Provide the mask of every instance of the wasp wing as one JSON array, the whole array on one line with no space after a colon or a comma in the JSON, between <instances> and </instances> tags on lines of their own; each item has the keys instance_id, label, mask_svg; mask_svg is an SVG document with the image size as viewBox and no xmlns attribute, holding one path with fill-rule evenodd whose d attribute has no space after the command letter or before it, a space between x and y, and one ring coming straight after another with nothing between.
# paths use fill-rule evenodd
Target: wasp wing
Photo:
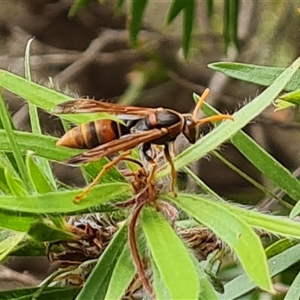
<instances>
[{"instance_id":1,"label":"wasp wing","mask_svg":"<svg viewBox=\"0 0 300 300\"><path fill-rule=\"evenodd\" d=\"M107 156L115 154L120 151L124 151L127 150L132 149L140 144L148 142L159 138L166 134L166 133L158 129L153 129L145 132L134 133L123 136L120 138L96 147L85 152L79 155L73 157L67 161L68 164L72 164L85 163L95 161Z\"/></svg>"},{"instance_id":2,"label":"wasp wing","mask_svg":"<svg viewBox=\"0 0 300 300\"><path fill-rule=\"evenodd\" d=\"M55 114L79 113L93 113L98 112L102 113L104 112L114 114L118 116L121 115L126 115L126 119L129 115L134 116L144 117L156 111L158 109L131 106L121 105L122 104L111 103L93 100L81 99L75 100L64 102L56 106L52 112Z\"/></svg>"}]
</instances>

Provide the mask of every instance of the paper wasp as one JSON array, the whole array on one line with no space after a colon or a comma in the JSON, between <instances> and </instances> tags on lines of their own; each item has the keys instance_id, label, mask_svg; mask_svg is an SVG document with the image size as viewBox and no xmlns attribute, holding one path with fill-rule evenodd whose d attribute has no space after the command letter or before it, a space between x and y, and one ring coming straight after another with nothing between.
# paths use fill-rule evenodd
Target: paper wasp
<instances>
[{"instance_id":1,"label":"paper wasp","mask_svg":"<svg viewBox=\"0 0 300 300\"><path fill-rule=\"evenodd\" d=\"M169 144L174 141L179 134L183 133L190 143L195 143L197 134L196 129L200 124L227 119L233 120L233 117L229 115L216 115L198 120L197 116L201 106L209 94L209 89L206 89L202 95L192 114L182 114L172 109L160 108L151 108L135 107L83 99L65 102L55 107L53 113L57 114L68 113L84 113L107 112L115 115L124 121L124 125L114 121L106 119L88 123L75 127L66 133L57 143L57 145L73 148L77 148L90 149L85 152L77 156L71 158L66 162L70 164L87 163L123 151L130 150L141 144L143 153L148 161L153 162L153 158L148 153L152 144L157 145L164 145L164 154L171 167L171 190L175 195L174 181L176 177L176 171L170 153ZM95 178L95 180L76 198L79 202L83 197L99 180L107 168ZM122 160L126 155L125 154L116 162L112 162L108 168Z\"/></svg>"}]
</instances>

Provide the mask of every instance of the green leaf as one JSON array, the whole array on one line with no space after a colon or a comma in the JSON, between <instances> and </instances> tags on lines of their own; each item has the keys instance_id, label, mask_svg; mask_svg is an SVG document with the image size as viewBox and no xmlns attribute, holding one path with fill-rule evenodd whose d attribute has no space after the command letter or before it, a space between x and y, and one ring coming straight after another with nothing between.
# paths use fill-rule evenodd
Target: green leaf
<instances>
[{"instance_id":1,"label":"green leaf","mask_svg":"<svg viewBox=\"0 0 300 300\"><path fill-rule=\"evenodd\" d=\"M153 258L159 271L161 278L167 289L172 299L197 299L200 289L196 271L193 263L185 247L180 239L176 234L171 226L167 222L160 213L158 213L152 208L144 208L141 217L141 225Z\"/></svg>"},{"instance_id":2,"label":"green leaf","mask_svg":"<svg viewBox=\"0 0 300 300\"><path fill-rule=\"evenodd\" d=\"M285 94L280 96L279 99L290 102L294 104L300 105L300 89L297 90L289 93L287 93Z\"/></svg>"},{"instance_id":3,"label":"green leaf","mask_svg":"<svg viewBox=\"0 0 300 300\"><path fill-rule=\"evenodd\" d=\"M268 106L269 106L278 95L298 69L300 65L300 57L274 81L275 82L256 98L233 115L234 121L227 120L225 121L211 132L202 138L193 145L189 147L175 157L174 162L176 169L180 169L185 166L199 159L233 136L237 131L241 129L250 121L260 113ZM168 167L159 172L158 176L159 178L170 173L170 167Z\"/></svg>"},{"instance_id":4,"label":"green leaf","mask_svg":"<svg viewBox=\"0 0 300 300\"><path fill-rule=\"evenodd\" d=\"M82 152L82 151L65 147L60 147L56 146L57 139L53 137L42 135L37 135L30 133L22 132L18 131L14 131L15 137L21 152L24 155L30 150L34 149L34 153L39 156L58 161L62 161L73 156L77 155ZM6 133L4 130L0 130L0 151L8 152L12 152L8 138Z\"/></svg>"},{"instance_id":5,"label":"green leaf","mask_svg":"<svg viewBox=\"0 0 300 300\"><path fill-rule=\"evenodd\" d=\"M9 253L13 251L24 238L26 235L25 233L15 232L8 237L4 240L0 242L0 261L3 261Z\"/></svg>"},{"instance_id":6,"label":"green leaf","mask_svg":"<svg viewBox=\"0 0 300 300\"><path fill-rule=\"evenodd\" d=\"M230 77L249 82L257 84L263 86L270 86L276 79L285 69L281 68L262 66L248 64L227 62L219 62L213 63L208 65L209 68L215 71L220 72ZM300 88L300 72L298 69L293 77L289 83L281 88L288 91L293 91Z\"/></svg>"},{"instance_id":7,"label":"green leaf","mask_svg":"<svg viewBox=\"0 0 300 300\"><path fill-rule=\"evenodd\" d=\"M178 15L182 10L183 12L183 27L182 42L183 50L185 57L186 58L188 54L191 41L191 37L194 23L195 12L196 8L195 6L196 4L195 0L183 1L185 0L174 0L171 5L167 16L167 24L170 24Z\"/></svg>"},{"instance_id":8,"label":"green leaf","mask_svg":"<svg viewBox=\"0 0 300 300\"><path fill-rule=\"evenodd\" d=\"M30 51L31 45L34 40L34 38L32 38L28 40L26 44L25 53L24 63L25 77L27 80L31 81L30 63Z\"/></svg>"},{"instance_id":9,"label":"green leaf","mask_svg":"<svg viewBox=\"0 0 300 300\"><path fill-rule=\"evenodd\" d=\"M245 271L260 288L272 292L273 290L268 268L267 269L266 256L264 250L259 238L247 223L238 215L232 213L223 202L215 201L203 197L184 194L180 194L177 199L167 195L167 199L173 202L187 213L193 217L198 221L208 227L219 237L229 245L236 253Z\"/></svg>"},{"instance_id":10,"label":"green leaf","mask_svg":"<svg viewBox=\"0 0 300 300\"><path fill-rule=\"evenodd\" d=\"M15 196L19 196L20 197L28 195L28 193L23 183L19 178L15 177L13 177L11 173L7 170L9 169L5 169L4 172L6 181L8 185L10 190Z\"/></svg>"},{"instance_id":11,"label":"green leaf","mask_svg":"<svg viewBox=\"0 0 300 300\"><path fill-rule=\"evenodd\" d=\"M297 246L292 247L284 252L275 256L268 260L268 264L270 271L272 277L275 276L285 270L300 260L300 245L295 245ZM225 294L219 295L219 299L222 300L235 299L252 290L256 287L252 280L245 274L239 276L232 280L224 286L225 288Z\"/></svg>"},{"instance_id":12,"label":"green leaf","mask_svg":"<svg viewBox=\"0 0 300 300\"><path fill-rule=\"evenodd\" d=\"M298 241L289 239L290 238L284 238L275 242L266 248L265 251L268 258L270 258L274 256L283 252L289 248L299 243Z\"/></svg>"},{"instance_id":13,"label":"green leaf","mask_svg":"<svg viewBox=\"0 0 300 300\"><path fill-rule=\"evenodd\" d=\"M135 274L135 268L131 257L128 242L124 247L124 248L116 264L112 274L111 279L109 283L105 297L105 299L121 299L132 280Z\"/></svg>"},{"instance_id":14,"label":"green leaf","mask_svg":"<svg viewBox=\"0 0 300 300\"><path fill-rule=\"evenodd\" d=\"M72 214L76 212L80 212L85 211L89 208L94 207L109 201L123 198L130 193L131 189L130 185L123 183L109 183L98 185L90 191L80 203L74 203L73 201L74 197L80 193L83 189L79 189L70 191L53 192L45 194L26 195L21 197L8 195L0 195L0 211L14 212L19 214L23 213L38 214L36 215L45 214Z\"/></svg>"},{"instance_id":15,"label":"green leaf","mask_svg":"<svg viewBox=\"0 0 300 300\"><path fill-rule=\"evenodd\" d=\"M36 221L36 217L25 216L23 215L20 216L20 213L17 211L13 214L8 211L4 212L0 210L0 227L3 228L9 229L22 232L27 232L29 228L34 221Z\"/></svg>"},{"instance_id":16,"label":"green leaf","mask_svg":"<svg viewBox=\"0 0 300 300\"><path fill-rule=\"evenodd\" d=\"M286 168L282 165L266 151L260 146L250 137L244 132L240 131L230 139L232 143L252 164L276 185L275 186L279 187L287 193L290 197L296 201L300 200L300 183L296 177Z\"/></svg>"},{"instance_id":17,"label":"green leaf","mask_svg":"<svg viewBox=\"0 0 300 300\"><path fill-rule=\"evenodd\" d=\"M289 288L285 297L284 300L299 299L300 297L300 272L299 272Z\"/></svg>"},{"instance_id":18,"label":"green leaf","mask_svg":"<svg viewBox=\"0 0 300 300\"><path fill-rule=\"evenodd\" d=\"M288 108L289 107L297 105L298 107L300 104L300 91L298 88L298 90L282 95L277 99L273 103L276 108L274 111L276 111Z\"/></svg>"},{"instance_id":19,"label":"green leaf","mask_svg":"<svg viewBox=\"0 0 300 300\"><path fill-rule=\"evenodd\" d=\"M29 111L30 121L32 132L36 134L42 134L42 131L40 125L38 111L36 105L29 103L28 105ZM30 81L31 81L30 65L30 48L34 38L30 38L32 39L29 39L26 45L25 54L24 64L25 74L25 78ZM56 186L54 177L52 173L51 168L48 161L44 159L38 159L40 167L44 172L43 173L49 178L53 185L54 186Z\"/></svg>"},{"instance_id":20,"label":"green leaf","mask_svg":"<svg viewBox=\"0 0 300 300\"><path fill-rule=\"evenodd\" d=\"M276 99L273 104L274 104L275 107L274 112L275 112L285 109L292 107L295 107L296 105L291 103L291 102L286 101L282 100L279 98L280 99Z\"/></svg>"},{"instance_id":21,"label":"green leaf","mask_svg":"<svg viewBox=\"0 0 300 300\"><path fill-rule=\"evenodd\" d=\"M253 227L262 229L275 234L287 237L296 238L300 239L300 223L285 217L274 216L261 213L251 210L244 209L227 203L221 203L225 206L233 213L241 218L245 221L251 226Z\"/></svg>"},{"instance_id":22,"label":"green leaf","mask_svg":"<svg viewBox=\"0 0 300 300\"><path fill-rule=\"evenodd\" d=\"M130 40L131 44L133 47L137 47L137 38L142 22L144 13L147 6L148 0L132 0L131 3L130 23L129 26Z\"/></svg>"},{"instance_id":23,"label":"green leaf","mask_svg":"<svg viewBox=\"0 0 300 300\"><path fill-rule=\"evenodd\" d=\"M73 300L75 296L78 292L78 288L67 288L63 287L65 288L48 288L43 291L38 299L39 300L49 300L58 299L69 300ZM32 298L35 293L39 288L23 288L19 289L16 289L4 291L0 291L0 299L3 300L32 300Z\"/></svg>"},{"instance_id":24,"label":"green leaf","mask_svg":"<svg viewBox=\"0 0 300 300\"><path fill-rule=\"evenodd\" d=\"M122 226L124 227L120 228L99 259L95 267L92 272L89 276L83 288L80 292L76 298L76 300L87 300L85 299L94 300L99 300L104 299L113 271L125 246L127 239L127 226Z\"/></svg>"},{"instance_id":25,"label":"green leaf","mask_svg":"<svg viewBox=\"0 0 300 300\"><path fill-rule=\"evenodd\" d=\"M68 17L74 17L81 9L85 7L90 0L74 0L69 12Z\"/></svg>"},{"instance_id":26,"label":"green leaf","mask_svg":"<svg viewBox=\"0 0 300 300\"><path fill-rule=\"evenodd\" d=\"M151 267L153 274L153 286L155 293L156 300L157 299L172 299L164 283L161 279L161 275L159 270L154 260L151 257L150 261L151 263Z\"/></svg>"},{"instance_id":27,"label":"green leaf","mask_svg":"<svg viewBox=\"0 0 300 300\"><path fill-rule=\"evenodd\" d=\"M30 180L31 180L32 185L37 193L43 193L52 192L54 189L50 182L46 177L44 171L43 173L39 166L35 161L32 152L28 152L26 158L26 164Z\"/></svg>"},{"instance_id":28,"label":"green leaf","mask_svg":"<svg viewBox=\"0 0 300 300\"><path fill-rule=\"evenodd\" d=\"M211 18L213 14L214 8L214 0L207 0L206 3L207 7L207 11L206 13L209 18Z\"/></svg>"},{"instance_id":29,"label":"green leaf","mask_svg":"<svg viewBox=\"0 0 300 300\"><path fill-rule=\"evenodd\" d=\"M73 98L45 87L29 81L21 77L4 70L0 70L0 86L17 95L25 99L29 102L49 112L51 112L55 106L61 103L66 101L73 100ZM88 122L100 119L111 119L119 122L119 119L112 115L105 113L94 113L92 114L61 114L60 118L70 121L77 124L82 123Z\"/></svg>"},{"instance_id":30,"label":"green leaf","mask_svg":"<svg viewBox=\"0 0 300 300\"><path fill-rule=\"evenodd\" d=\"M224 19L223 28L223 35L225 47L225 52L227 52L228 47L232 44L234 44L237 48L238 44L238 27L239 5L239 0L225 0L224 3L224 8L223 21Z\"/></svg>"},{"instance_id":31,"label":"green leaf","mask_svg":"<svg viewBox=\"0 0 300 300\"><path fill-rule=\"evenodd\" d=\"M14 135L13 129L11 125L11 120L4 101L0 92L0 118L2 122L10 145L10 149L12 150L14 158L16 162L18 167L18 171L20 172L20 176L22 179L27 189L30 190L29 181L28 175L27 175L25 163L21 154L21 152L18 145Z\"/></svg>"},{"instance_id":32,"label":"green leaf","mask_svg":"<svg viewBox=\"0 0 300 300\"><path fill-rule=\"evenodd\" d=\"M224 19L223 26L223 36L225 47L225 49L228 49L229 44L230 40L230 0L224 0L223 21Z\"/></svg>"},{"instance_id":33,"label":"green leaf","mask_svg":"<svg viewBox=\"0 0 300 300\"><path fill-rule=\"evenodd\" d=\"M296 177L287 169L283 166L273 157L260 146L250 137L242 131L238 131L231 139L232 144L242 153L244 157L248 159L251 163L254 166L267 177L277 186L284 190L290 197L296 201L300 198L300 183ZM216 114L218 112L210 105L206 103L202 110L205 114L210 115ZM273 194L266 189L262 187L257 183L252 180L247 180L267 194ZM234 170L237 172L244 177L241 171ZM216 152L217 151L213 151L214 155L219 156ZM223 157L223 163L225 160Z\"/></svg>"},{"instance_id":34,"label":"green leaf","mask_svg":"<svg viewBox=\"0 0 300 300\"><path fill-rule=\"evenodd\" d=\"M42 221L37 221L31 225L28 231L28 236L29 234L33 240L40 242L54 242L62 240L70 240L75 238L75 235L70 232L65 231L54 227Z\"/></svg>"},{"instance_id":35,"label":"green leaf","mask_svg":"<svg viewBox=\"0 0 300 300\"><path fill-rule=\"evenodd\" d=\"M167 24L171 24L171 23L178 15L184 8L186 1L184 0L173 0L169 9L166 21L167 21Z\"/></svg>"},{"instance_id":36,"label":"green leaf","mask_svg":"<svg viewBox=\"0 0 300 300\"><path fill-rule=\"evenodd\" d=\"M194 24L195 12L196 9L195 4L195 0L188 0L190 1L185 1L185 6L183 16L183 33L182 40L183 52L186 59L188 55L191 42L192 32Z\"/></svg>"},{"instance_id":37,"label":"green leaf","mask_svg":"<svg viewBox=\"0 0 300 300\"><path fill-rule=\"evenodd\" d=\"M28 237L19 244L18 247L13 250L10 254L10 255L15 256L27 257L40 256L45 256L46 252L46 248L45 243L39 242L37 242Z\"/></svg>"},{"instance_id":38,"label":"green leaf","mask_svg":"<svg viewBox=\"0 0 300 300\"><path fill-rule=\"evenodd\" d=\"M121 14L122 9L125 3L125 0L118 0L116 6L116 12L117 14Z\"/></svg>"}]
</instances>

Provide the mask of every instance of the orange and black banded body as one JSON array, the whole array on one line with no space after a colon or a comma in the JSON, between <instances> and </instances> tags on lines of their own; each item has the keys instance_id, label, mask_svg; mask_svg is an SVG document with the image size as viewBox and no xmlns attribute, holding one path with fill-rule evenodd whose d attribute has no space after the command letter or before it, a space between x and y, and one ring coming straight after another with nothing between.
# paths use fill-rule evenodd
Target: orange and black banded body
<instances>
[{"instance_id":1,"label":"orange and black banded body","mask_svg":"<svg viewBox=\"0 0 300 300\"><path fill-rule=\"evenodd\" d=\"M103 144L105 144L119 138L123 135L130 133L130 129L126 126L111 120L101 119L103 120L99 120L82 124L73 128L65 133L63 137L57 142L57 145L64 146L71 148L84 149L91 149Z\"/></svg>"}]
</instances>

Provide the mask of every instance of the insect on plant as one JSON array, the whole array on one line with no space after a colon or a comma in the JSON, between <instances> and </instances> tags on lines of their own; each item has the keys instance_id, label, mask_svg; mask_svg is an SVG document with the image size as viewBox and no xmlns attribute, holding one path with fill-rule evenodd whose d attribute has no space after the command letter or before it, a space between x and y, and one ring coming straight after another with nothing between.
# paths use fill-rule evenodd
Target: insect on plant
<instances>
[{"instance_id":1,"label":"insect on plant","mask_svg":"<svg viewBox=\"0 0 300 300\"><path fill-rule=\"evenodd\" d=\"M76 196L75 201L79 203L86 194L100 179L103 174L111 167L115 165L124 158L129 155L131 149L141 144L142 146L142 153L149 162L154 163L152 155L147 153L151 150L151 145L163 145L165 156L171 167L171 191L176 195L174 184L176 176L176 170L170 154L169 146L176 138L182 132L190 143L196 143L197 127L208 122L218 121L227 119L233 120L232 116L224 114L207 117L202 119L198 119L199 110L209 94L209 89L206 89L202 95L192 114L182 114L172 109L160 108L148 108L128 106L84 99L64 102L55 107L53 113L57 114L72 113L93 113L97 112L104 113L110 113L120 118L124 123L124 125L112 120L105 119L87 123L81 125L73 128L64 135L56 144L72 148L89 149L81 154L73 157L65 162L69 164L74 164L91 162L116 153L120 151L125 151L119 158L113 161L99 173L92 183L87 186L80 195Z\"/></svg>"}]
</instances>

